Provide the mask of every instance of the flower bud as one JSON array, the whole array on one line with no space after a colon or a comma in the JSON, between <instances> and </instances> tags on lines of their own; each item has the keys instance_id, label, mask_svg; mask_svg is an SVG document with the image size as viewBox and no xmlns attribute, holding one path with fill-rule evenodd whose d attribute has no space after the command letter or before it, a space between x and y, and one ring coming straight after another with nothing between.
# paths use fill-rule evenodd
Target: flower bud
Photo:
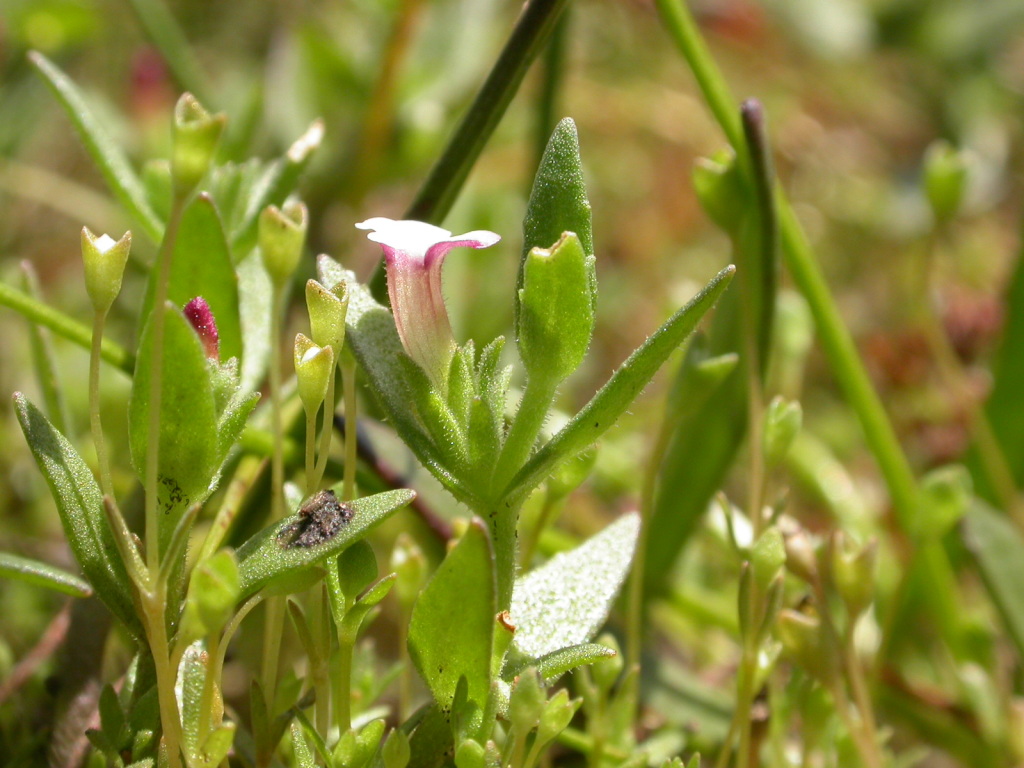
<instances>
[{"instance_id":1,"label":"flower bud","mask_svg":"<svg viewBox=\"0 0 1024 768\"><path fill-rule=\"evenodd\" d=\"M345 322L349 300L347 285L345 281L339 281L333 290L329 290L317 281L310 279L306 285L306 300L313 342L321 346L330 346L339 353L343 347L346 327Z\"/></svg>"},{"instance_id":2,"label":"flower bud","mask_svg":"<svg viewBox=\"0 0 1024 768\"><path fill-rule=\"evenodd\" d=\"M325 399L330 376L334 367L334 354L331 347L321 347L315 344L307 337L301 333L296 336L294 351L294 359L299 397L307 414L315 413Z\"/></svg>"},{"instance_id":3,"label":"flower bud","mask_svg":"<svg viewBox=\"0 0 1024 768\"><path fill-rule=\"evenodd\" d=\"M208 303L201 297L196 297L187 303L183 310L184 315L198 335L207 358L219 362L219 333L213 313Z\"/></svg>"},{"instance_id":4,"label":"flower bud","mask_svg":"<svg viewBox=\"0 0 1024 768\"><path fill-rule=\"evenodd\" d=\"M878 541L873 539L863 546L858 546L841 531L836 531L831 542L831 575L834 586L844 603L851 618L855 619L872 603L874 592L874 574Z\"/></svg>"},{"instance_id":5,"label":"flower bud","mask_svg":"<svg viewBox=\"0 0 1024 768\"><path fill-rule=\"evenodd\" d=\"M798 401L789 401L777 396L771 402L766 411L764 419L764 432L763 443L766 461L771 466L775 466L781 463L785 459L794 440L800 431L802 424L802 409Z\"/></svg>"},{"instance_id":6,"label":"flower bud","mask_svg":"<svg viewBox=\"0 0 1024 768\"><path fill-rule=\"evenodd\" d=\"M823 641L820 620L815 616L811 616L788 609L780 611L776 625L777 636L786 654L813 676L823 683L828 683L837 670L838 661L835 655L836 649L829 643Z\"/></svg>"},{"instance_id":7,"label":"flower bud","mask_svg":"<svg viewBox=\"0 0 1024 768\"><path fill-rule=\"evenodd\" d=\"M929 147L924 158L924 186L928 201L936 221L941 224L950 221L956 214L960 207L966 187L967 170L963 155L945 141L935 141Z\"/></svg>"},{"instance_id":8,"label":"flower bud","mask_svg":"<svg viewBox=\"0 0 1024 768\"><path fill-rule=\"evenodd\" d=\"M459 745L455 752L454 761L456 768L487 768L486 750L483 745L472 739L465 739Z\"/></svg>"},{"instance_id":9,"label":"flower bud","mask_svg":"<svg viewBox=\"0 0 1024 768\"><path fill-rule=\"evenodd\" d=\"M533 248L526 257L523 267L523 284L519 292L519 327L518 346L522 360L530 378L557 384L573 373L582 361L590 344L595 322L594 306L595 287L594 258L585 253L578 237L567 231L551 249Z\"/></svg>"},{"instance_id":10,"label":"flower bud","mask_svg":"<svg viewBox=\"0 0 1024 768\"><path fill-rule=\"evenodd\" d=\"M766 590L770 584L782 570L786 563L786 553L784 539L779 529L773 526L765 530L757 540L751 550L750 556L754 580L762 592Z\"/></svg>"},{"instance_id":11,"label":"flower bud","mask_svg":"<svg viewBox=\"0 0 1024 768\"><path fill-rule=\"evenodd\" d=\"M547 694L541 682L539 673L533 666L519 674L510 696L508 712L508 718L520 737L524 736L538 724L547 704Z\"/></svg>"},{"instance_id":12,"label":"flower bud","mask_svg":"<svg viewBox=\"0 0 1024 768\"><path fill-rule=\"evenodd\" d=\"M746 203L746 198L733 155L722 152L711 158L699 158L695 164L692 176L695 191L701 205L711 220L733 238L738 236L738 230L742 217L737 215L737 210L742 210Z\"/></svg>"},{"instance_id":13,"label":"flower bud","mask_svg":"<svg viewBox=\"0 0 1024 768\"><path fill-rule=\"evenodd\" d=\"M597 642L612 649L615 653L610 656L599 659L592 664L591 671L594 681L600 691L607 695L618 680L624 667L624 660L618 643L615 637L608 632L598 637Z\"/></svg>"},{"instance_id":14,"label":"flower bud","mask_svg":"<svg viewBox=\"0 0 1024 768\"><path fill-rule=\"evenodd\" d=\"M537 739L540 743L546 744L559 735L569 724L582 703L582 698L569 700L568 692L563 688L558 691L547 703L538 728Z\"/></svg>"},{"instance_id":15,"label":"flower bud","mask_svg":"<svg viewBox=\"0 0 1024 768\"><path fill-rule=\"evenodd\" d=\"M426 573L426 559L422 550L408 534L404 532L397 537L391 557L390 570L396 573L397 577L395 589L400 601L409 606L419 593L425 581Z\"/></svg>"},{"instance_id":16,"label":"flower bud","mask_svg":"<svg viewBox=\"0 0 1024 768\"><path fill-rule=\"evenodd\" d=\"M282 208L272 205L268 206L261 212L258 223L258 241L264 265L274 284L279 287L283 286L291 277L297 266L303 250L308 223L308 212L306 206L298 201L288 201Z\"/></svg>"},{"instance_id":17,"label":"flower bud","mask_svg":"<svg viewBox=\"0 0 1024 768\"><path fill-rule=\"evenodd\" d=\"M384 742L381 752L384 768L406 768L412 755L408 737L399 727L391 730Z\"/></svg>"},{"instance_id":18,"label":"flower bud","mask_svg":"<svg viewBox=\"0 0 1024 768\"><path fill-rule=\"evenodd\" d=\"M105 314L110 308L120 291L125 267L129 255L131 243L131 232L126 232L118 242L105 234L97 238L87 227L82 227L81 242L87 292L96 311Z\"/></svg>"},{"instance_id":19,"label":"flower bud","mask_svg":"<svg viewBox=\"0 0 1024 768\"><path fill-rule=\"evenodd\" d=\"M226 122L225 114L210 115L192 94L184 93L175 105L173 125L172 173L176 192L180 195L189 195L206 174L214 155Z\"/></svg>"}]
</instances>

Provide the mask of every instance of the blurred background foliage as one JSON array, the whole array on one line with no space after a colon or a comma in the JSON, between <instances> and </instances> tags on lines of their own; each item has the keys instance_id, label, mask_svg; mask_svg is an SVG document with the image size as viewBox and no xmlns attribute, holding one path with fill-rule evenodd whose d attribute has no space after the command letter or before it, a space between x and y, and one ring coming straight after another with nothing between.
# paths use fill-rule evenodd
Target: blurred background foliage
<instances>
[{"instance_id":1,"label":"blurred background foliage","mask_svg":"<svg viewBox=\"0 0 1024 768\"><path fill-rule=\"evenodd\" d=\"M257 2L122 0L3 0L0 10L0 280L21 285L20 261L33 264L46 299L75 317L89 317L77 244L80 227L117 235L128 227L58 105L24 57L33 48L57 62L85 91L135 163L168 155L170 112L180 90L189 89L230 116L225 158L278 156L319 116L326 137L300 187L311 211L309 261L300 276L313 275L313 255L324 251L368 279L379 254L352 226L368 216L401 216L485 75L519 11L518 0L265 0ZM1024 93L1024 5L1018 0L704 0L693 7L735 94L764 102L781 178L824 266L830 285L916 468L923 471L961 457L968 443L963 402L940 382L921 329L920 283L933 224L921 183L924 152L938 138L964 150L970 180L962 213L940 240L933 261L942 320L979 393L988 386L987 364L1002 323L1003 297L1016 260L1022 210L1022 97ZM571 4L552 49L538 61L489 144L445 225L454 231L493 229L506 239L488 252L460 254L449 261L445 287L458 337L485 342L509 330L522 215L540 152L555 121L566 114L577 122L591 203L601 291L594 352L560 394L573 412L636 345L729 259L728 241L700 210L691 182L692 164L725 144L647 0L580 0ZM841 399L823 359L809 346L813 332L805 308L784 282L773 389L802 400L809 437L775 490L789 486L788 510L814 529L832 527L832 515L850 530L887 530L885 494L853 414ZM707 642L707 622L726 632L734 621L733 564L718 564L725 540L711 526L679 567L687 611L653 615L675 631L675 655L730 695L731 646ZM670 377L665 375L604 440L593 478L573 496L564 519L568 530L594 531L610 513L634 507ZM73 567L42 478L35 473L9 408L0 409L0 548ZM0 680L36 641L61 604L58 597L9 581L0 585ZM34 391L25 321L0 310L0 392ZM70 434L86 435L86 352L58 339L54 344L71 411ZM174 16L182 34L179 67L169 70L146 26L162 8ZM142 298L143 272L136 268L111 319L111 334L123 342ZM112 435L124 434L127 381L112 374L105 383L104 421ZM982 626L993 619L986 602L967 611ZM430 498L446 516L459 514L453 503L434 493ZM127 446L114 438L114 463L126 468ZM147 263L153 250L139 237L134 256ZM672 699L662 712L688 713ZM900 549L898 536L882 547Z\"/></svg>"}]
</instances>

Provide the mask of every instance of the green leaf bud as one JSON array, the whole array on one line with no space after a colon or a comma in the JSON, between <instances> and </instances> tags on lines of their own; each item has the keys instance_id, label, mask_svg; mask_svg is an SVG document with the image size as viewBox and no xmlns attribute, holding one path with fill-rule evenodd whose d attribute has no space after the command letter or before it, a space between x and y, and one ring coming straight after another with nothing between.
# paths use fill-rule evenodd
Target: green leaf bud
<instances>
[{"instance_id":1,"label":"green leaf bud","mask_svg":"<svg viewBox=\"0 0 1024 768\"><path fill-rule=\"evenodd\" d=\"M618 643L615 637L608 633L604 633L595 641L612 649L614 654L597 660L591 666L591 671L594 681L598 688L603 694L607 695L618 680L624 667L624 660Z\"/></svg>"},{"instance_id":2,"label":"green leaf bud","mask_svg":"<svg viewBox=\"0 0 1024 768\"><path fill-rule=\"evenodd\" d=\"M460 743L455 752L454 761L456 768L487 768L486 751L483 745L472 739L465 739Z\"/></svg>"},{"instance_id":3,"label":"green leaf bud","mask_svg":"<svg viewBox=\"0 0 1024 768\"><path fill-rule=\"evenodd\" d=\"M390 731L383 744L381 752L384 768L407 768L411 755L410 745L408 736L401 729L395 728Z\"/></svg>"},{"instance_id":4,"label":"green leaf bud","mask_svg":"<svg viewBox=\"0 0 1024 768\"><path fill-rule=\"evenodd\" d=\"M944 537L966 512L973 499L973 481L968 471L961 465L948 465L929 472L921 482L918 512L912 527L912 534L920 540L934 540Z\"/></svg>"},{"instance_id":5,"label":"green leaf bud","mask_svg":"<svg viewBox=\"0 0 1024 768\"><path fill-rule=\"evenodd\" d=\"M783 609L779 614L776 626L777 635L786 654L810 674L825 684L831 681L838 668L838 660L835 647L823 640L820 621L816 616L811 616L788 609Z\"/></svg>"},{"instance_id":6,"label":"green leaf bud","mask_svg":"<svg viewBox=\"0 0 1024 768\"><path fill-rule=\"evenodd\" d=\"M341 589L347 601L351 603L377 576L378 572L377 562L372 548L365 540L359 540L345 550L340 556L338 561L339 579Z\"/></svg>"},{"instance_id":7,"label":"green leaf bud","mask_svg":"<svg viewBox=\"0 0 1024 768\"><path fill-rule=\"evenodd\" d=\"M590 343L594 327L594 257L588 256L575 233L566 232L551 249L533 248L524 261L523 287L519 291L520 315L518 345L524 365L531 379L551 382L553 386L568 377L582 362Z\"/></svg>"},{"instance_id":8,"label":"green leaf bud","mask_svg":"<svg viewBox=\"0 0 1024 768\"><path fill-rule=\"evenodd\" d=\"M927 150L924 159L924 184L926 195L934 217L939 224L943 224L951 220L959 210L966 189L967 169L962 153L946 142L941 140L932 143Z\"/></svg>"},{"instance_id":9,"label":"green leaf bud","mask_svg":"<svg viewBox=\"0 0 1024 768\"><path fill-rule=\"evenodd\" d=\"M397 537L390 561L390 569L397 574L395 589L400 601L407 606L412 604L425 582L427 569L425 556L422 550L414 540L407 533L403 532Z\"/></svg>"},{"instance_id":10,"label":"green leaf bud","mask_svg":"<svg viewBox=\"0 0 1024 768\"><path fill-rule=\"evenodd\" d=\"M547 702L547 693L542 684L539 674L535 667L530 667L519 675L511 692L509 702L508 717L519 736L523 737L537 725L545 711Z\"/></svg>"},{"instance_id":11,"label":"green leaf bud","mask_svg":"<svg viewBox=\"0 0 1024 768\"><path fill-rule=\"evenodd\" d=\"M96 311L105 314L110 308L121 289L123 274L130 250L131 242L131 231L125 232L121 239L116 241L106 234L96 237L87 227L83 227L81 235L81 244L87 292Z\"/></svg>"},{"instance_id":12,"label":"green leaf bud","mask_svg":"<svg viewBox=\"0 0 1024 768\"><path fill-rule=\"evenodd\" d=\"M282 208L272 205L268 206L261 212L258 223L258 241L264 265L273 283L279 287L287 283L297 267L303 250L308 224L308 210L302 202L293 200L286 202Z\"/></svg>"},{"instance_id":13,"label":"green leaf bud","mask_svg":"<svg viewBox=\"0 0 1024 768\"><path fill-rule=\"evenodd\" d=\"M547 703L538 728L537 738L540 743L548 743L558 736L570 723L582 703L582 698L569 700L568 692L564 689L560 689Z\"/></svg>"},{"instance_id":14,"label":"green leaf bud","mask_svg":"<svg viewBox=\"0 0 1024 768\"><path fill-rule=\"evenodd\" d=\"M321 346L330 346L339 353L343 347L345 336L345 323L349 299L346 281L341 281L330 291L317 281L310 279L306 285L306 300L313 342Z\"/></svg>"},{"instance_id":15,"label":"green leaf bud","mask_svg":"<svg viewBox=\"0 0 1024 768\"><path fill-rule=\"evenodd\" d=\"M736 211L742 211L747 204L747 200L735 161L735 157L730 153L723 151L710 158L699 158L695 164L692 177L696 194L701 205L711 220L733 238L738 236L742 218Z\"/></svg>"},{"instance_id":16,"label":"green leaf bud","mask_svg":"<svg viewBox=\"0 0 1024 768\"><path fill-rule=\"evenodd\" d=\"M878 544L877 540L873 539L863 546L859 546L840 531L836 531L831 542L831 575L836 591L844 602L851 619L858 617L871 604L874 594L874 574Z\"/></svg>"},{"instance_id":17,"label":"green leaf bud","mask_svg":"<svg viewBox=\"0 0 1024 768\"><path fill-rule=\"evenodd\" d=\"M763 443L766 462L771 466L777 466L784 461L794 440L800 432L802 425L802 409L798 401L788 401L780 396L776 396L771 402L766 410L764 421Z\"/></svg>"},{"instance_id":18,"label":"green leaf bud","mask_svg":"<svg viewBox=\"0 0 1024 768\"><path fill-rule=\"evenodd\" d=\"M784 537L777 527L772 526L763 532L753 546L750 553L754 580L762 592L766 590L770 584L782 570L786 563L786 554Z\"/></svg>"},{"instance_id":19,"label":"green leaf bud","mask_svg":"<svg viewBox=\"0 0 1024 768\"><path fill-rule=\"evenodd\" d=\"M191 93L185 93L179 99L175 107L173 125L172 173L176 193L183 196L189 194L197 187L209 168L226 122L226 116L222 114L211 115Z\"/></svg>"},{"instance_id":20,"label":"green leaf bud","mask_svg":"<svg viewBox=\"0 0 1024 768\"><path fill-rule=\"evenodd\" d=\"M294 348L294 361L297 380L297 387L300 399L307 414L315 414L325 399L329 380L334 368L334 354L331 346L321 347L315 344L307 337L301 333L296 336Z\"/></svg>"}]
</instances>

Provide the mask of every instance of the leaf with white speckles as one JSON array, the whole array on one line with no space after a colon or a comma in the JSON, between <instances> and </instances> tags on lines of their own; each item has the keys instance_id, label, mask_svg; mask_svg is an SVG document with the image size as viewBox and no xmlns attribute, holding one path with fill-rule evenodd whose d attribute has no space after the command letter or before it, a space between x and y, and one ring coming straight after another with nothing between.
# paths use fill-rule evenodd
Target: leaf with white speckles
<instances>
[{"instance_id":1,"label":"leaf with white speckles","mask_svg":"<svg viewBox=\"0 0 1024 768\"><path fill-rule=\"evenodd\" d=\"M513 645L523 654L536 659L559 650L587 642L605 622L614 600L628 572L635 548L640 526L639 514L632 513L623 517L575 549L555 556L547 563L522 577L515 584L510 612L512 623L517 627Z\"/></svg>"}]
</instances>

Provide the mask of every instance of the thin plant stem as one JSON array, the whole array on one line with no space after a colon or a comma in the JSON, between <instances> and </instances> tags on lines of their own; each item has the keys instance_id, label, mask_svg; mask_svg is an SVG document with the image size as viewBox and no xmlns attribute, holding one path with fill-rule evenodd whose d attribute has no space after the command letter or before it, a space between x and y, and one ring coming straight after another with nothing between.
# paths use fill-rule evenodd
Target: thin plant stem
<instances>
[{"instance_id":1,"label":"thin plant stem","mask_svg":"<svg viewBox=\"0 0 1024 768\"><path fill-rule=\"evenodd\" d=\"M101 487L103 494L112 497L114 496L108 452L102 429L101 421L99 387L101 352L101 347L106 316L106 312L97 309L94 316L93 335L90 357L89 390L90 424L97 457Z\"/></svg>"},{"instance_id":2,"label":"thin plant stem","mask_svg":"<svg viewBox=\"0 0 1024 768\"><path fill-rule=\"evenodd\" d=\"M350 637L344 621L346 611L343 602L340 580L336 563L327 569L328 595L331 601L331 611L334 618L339 647L338 664L332 679L333 687L332 697L335 723L341 736L351 729L351 689L352 659L355 637Z\"/></svg>"},{"instance_id":3,"label":"thin plant stem","mask_svg":"<svg viewBox=\"0 0 1024 768\"><path fill-rule=\"evenodd\" d=\"M505 487L530 456L555 394L555 387L551 381L531 379L527 381L524 393L496 464L494 481L491 486L499 494L503 492Z\"/></svg>"},{"instance_id":4,"label":"thin plant stem","mask_svg":"<svg viewBox=\"0 0 1024 768\"><path fill-rule=\"evenodd\" d=\"M330 372L324 406L324 413L321 430L320 440L313 481L310 485L307 492L311 493L320 487L328 463L333 435L333 429L335 409L335 394L338 369L336 365Z\"/></svg>"},{"instance_id":5,"label":"thin plant stem","mask_svg":"<svg viewBox=\"0 0 1024 768\"><path fill-rule=\"evenodd\" d=\"M345 434L343 478L343 495L345 500L351 500L355 498L356 490L356 469L358 449L357 407L358 409L356 383L357 369L354 361L347 357L342 364L344 409L346 426Z\"/></svg>"},{"instance_id":6,"label":"thin plant stem","mask_svg":"<svg viewBox=\"0 0 1024 768\"><path fill-rule=\"evenodd\" d=\"M243 500L265 465L262 457L249 455L242 458L234 472L214 519L204 540L196 562L201 562L215 553L225 538Z\"/></svg>"},{"instance_id":7,"label":"thin plant stem","mask_svg":"<svg viewBox=\"0 0 1024 768\"><path fill-rule=\"evenodd\" d=\"M164 341L166 318L165 306L168 298L172 257L187 197L176 193L162 243L158 253L156 266L157 274L151 320L153 324L150 381L148 399L147 454L146 459L145 486L146 553L149 570L156 575L160 562L158 492L159 443L163 374Z\"/></svg>"},{"instance_id":8,"label":"thin plant stem","mask_svg":"<svg viewBox=\"0 0 1024 768\"><path fill-rule=\"evenodd\" d=\"M936 254L942 230L936 229L930 233L924 245L921 268L920 309L919 313L926 338L941 379L954 393L956 402L965 408L969 430L981 461L982 468L1003 508L1020 523L1024 523L1024 510L1021 506L1019 491L1012 471L989 419L968 383L969 373L961 362L941 322L939 314L933 309L932 298L937 293L934 279Z\"/></svg>"},{"instance_id":9,"label":"thin plant stem","mask_svg":"<svg viewBox=\"0 0 1024 768\"><path fill-rule=\"evenodd\" d=\"M855 636L856 618L851 618L844 632L842 648L844 664L854 703L858 710L863 726L863 730L873 739L877 738L877 727L865 674L855 644Z\"/></svg>"},{"instance_id":10,"label":"thin plant stem","mask_svg":"<svg viewBox=\"0 0 1024 768\"><path fill-rule=\"evenodd\" d=\"M157 682L157 691L164 742L167 751L169 768L180 768L181 725L175 692L176 680L175 670L170 661L170 652L165 621L166 585L157 583L155 592L142 594L143 612L148 640L153 658Z\"/></svg>"},{"instance_id":11,"label":"thin plant stem","mask_svg":"<svg viewBox=\"0 0 1024 768\"><path fill-rule=\"evenodd\" d=\"M284 434L281 398L282 383L281 378L281 346L280 342L284 299L283 285L276 282L272 286L271 319L271 353L269 382L271 404L273 441L271 489L271 521L278 521L284 516ZM261 680L269 705L273 710L276 693L276 684L285 610L283 599L276 597L268 599L265 614Z\"/></svg>"},{"instance_id":12,"label":"thin plant stem","mask_svg":"<svg viewBox=\"0 0 1024 768\"><path fill-rule=\"evenodd\" d=\"M305 461L306 491L307 495L314 493L316 486L316 464L315 460L316 442L316 428L318 411L307 410L305 413Z\"/></svg>"},{"instance_id":13,"label":"thin plant stem","mask_svg":"<svg viewBox=\"0 0 1024 768\"><path fill-rule=\"evenodd\" d=\"M0 306L7 306L20 314L28 320L50 330L59 336L89 351L93 345L92 328L35 298L0 281ZM102 338L100 345L100 357L109 364L129 375L133 374L135 367L135 355L109 338Z\"/></svg>"}]
</instances>

